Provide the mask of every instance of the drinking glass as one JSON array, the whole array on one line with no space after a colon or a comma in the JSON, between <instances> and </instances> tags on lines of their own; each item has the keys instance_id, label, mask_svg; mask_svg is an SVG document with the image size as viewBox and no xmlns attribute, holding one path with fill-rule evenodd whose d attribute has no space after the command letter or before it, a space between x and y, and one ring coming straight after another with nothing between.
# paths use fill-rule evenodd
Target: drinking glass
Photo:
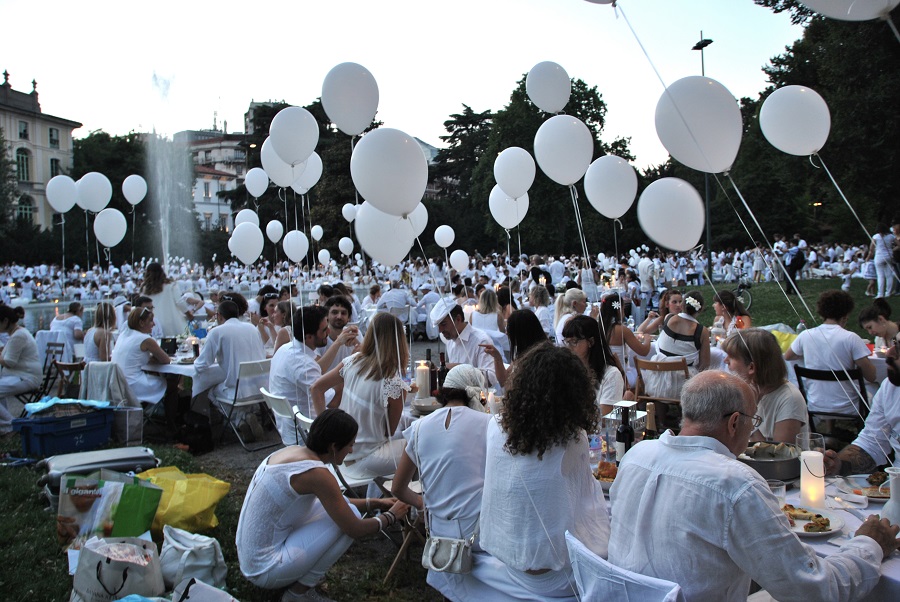
<instances>
[{"instance_id":1,"label":"drinking glass","mask_svg":"<svg viewBox=\"0 0 900 602\"><path fill-rule=\"evenodd\" d=\"M796 435L796 443L801 451L817 451L824 454L825 450L824 436L817 433L800 433Z\"/></svg>"},{"instance_id":2,"label":"drinking glass","mask_svg":"<svg viewBox=\"0 0 900 602\"><path fill-rule=\"evenodd\" d=\"M778 500L780 506L784 506L786 498L786 485L783 481L771 479L766 481L772 493Z\"/></svg>"}]
</instances>

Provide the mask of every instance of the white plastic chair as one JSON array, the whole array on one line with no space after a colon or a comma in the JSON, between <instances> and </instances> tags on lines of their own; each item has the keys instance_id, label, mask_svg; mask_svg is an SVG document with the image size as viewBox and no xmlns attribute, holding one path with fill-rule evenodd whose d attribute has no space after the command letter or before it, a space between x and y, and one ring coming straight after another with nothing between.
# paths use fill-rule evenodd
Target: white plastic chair
<instances>
[{"instance_id":1,"label":"white plastic chair","mask_svg":"<svg viewBox=\"0 0 900 602\"><path fill-rule=\"evenodd\" d=\"M239 366L238 378L235 387L234 398L230 400L222 399L217 396L210 395L210 400L222 413L238 438L239 442L246 451L257 451L264 448L273 447L280 444L280 437L277 443L268 443L253 448L249 447L242 437L239 430L232 420L235 409L244 408L265 404L265 400L259 391L259 385L249 388L250 383L259 382L267 383L271 360L259 360L261 361L241 362ZM224 438L225 430L223 429L222 438ZM247 392L242 395L243 390Z\"/></svg>"},{"instance_id":2,"label":"white plastic chair","mask_svg":"<svg viewBox=\"0 0 900 602\"><path fill-rule=\"evenodd\" d=\"M580 599L585 600L621 600L629 602L684 602L685 598L679 585L673 582L643 575L615 566L594 553L579 540L567 531L566 542Z\"/></svg>"},{"instance_id":3,"label":"white plastic chair","mask_svg":"<svg viewBox=\"0 0 900 602\"><path fill-rule=\"evenodd\" d=\"M265 386L260 388L259 390L266 404L276 417L276 426L279 418L292 424L294 427L295 440L293 444L300 445L301 441L301 433L295 413L296 406L292 406L285 396L276 395L266 390ZM282 436L282 442L288 444L283 434ZM305 445L305 434L302 440Z\"/></svg>"}]
</instances>

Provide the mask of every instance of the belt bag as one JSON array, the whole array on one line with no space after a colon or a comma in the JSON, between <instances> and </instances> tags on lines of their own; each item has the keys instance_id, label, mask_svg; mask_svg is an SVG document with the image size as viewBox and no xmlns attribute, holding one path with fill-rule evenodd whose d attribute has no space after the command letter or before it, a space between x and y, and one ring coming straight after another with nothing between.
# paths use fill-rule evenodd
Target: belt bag
<instances>
[{"instance_id":1,"label":"belt bag","mask_svg":"<svg viewBox=\"0 0 900 602\"><path fill-rule=\"evenodd\" d=\"M472 547L475 535L467 539L462 539L433 536L429 536L425 544L422 557L422 566L429 570L458 574L465 574L472 571Z\"/></svg>"}]
</instances>

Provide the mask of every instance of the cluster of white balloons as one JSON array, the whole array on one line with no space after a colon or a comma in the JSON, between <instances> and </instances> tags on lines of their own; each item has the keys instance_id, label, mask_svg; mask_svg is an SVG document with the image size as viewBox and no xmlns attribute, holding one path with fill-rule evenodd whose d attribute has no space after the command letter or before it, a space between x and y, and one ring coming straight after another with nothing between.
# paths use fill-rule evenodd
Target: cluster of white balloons
<instances>
[{"instance_id":1,"label":"cluster of white balloons","mask_svg":"<svg viewBox=\"0 0 900 602\"><path fill-rule=\"evenodd\" d=\"M498 154L494 164L494 176L497 183L492 190L489 197L489 208L493 217L502 228L509 229L515 227L522 221L527 213L529 205L527 192L533 184L536 171L534 159L526 150L519 147L509 147Z\"/></svg>"},{"instance_id":2,"label":"cluster of white balloons","mask_svg":"<svg viewBox=\"0 0 900 602\"><path fill-rule=\"evenodd\" d=\"M64 175L56 175L47 182L46 193L48 202L56 212L64 214L73 208L76 204L86 212L96 213L93 229L98 241L105 247L111 248L117 245L124 237L127 227L126 219L118 209L106 208L112 197L112 184L104 174L97 172L89 172L76 182L71 177ZM130 175L123 181L122 191L127 201L133 206L139 204L147 194L147 184L143 177L136 175Z\"/></svg>"}]
</instances>

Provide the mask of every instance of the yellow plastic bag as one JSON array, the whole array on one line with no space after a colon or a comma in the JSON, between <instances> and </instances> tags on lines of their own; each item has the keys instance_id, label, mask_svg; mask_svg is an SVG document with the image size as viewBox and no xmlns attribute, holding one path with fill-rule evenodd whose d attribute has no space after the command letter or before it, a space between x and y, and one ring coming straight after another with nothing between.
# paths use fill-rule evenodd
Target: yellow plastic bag
<instances>
[{"instance_id":1,"label":"yellow plastic bag","mask_svg":"<svg viewBox=\"0 0 900 602\"><path fill-rule=\"evenodd\" d=\"M792 343L797 337L799 335L774 330L770 331L775 337L778 342L780 348L782 353L786 352Z\"/></svg>"},{"instance_id":2,"label":"yellow plastic bag","mask_svg":"<svg viewBox=\"0 0 900 602\"><path fill-rule=\"evenodd\" d=\"M161 467L140 473L139 478L145 479L160 487L163 491L151 530L154 535L161 535L163 526L167 524L193 533L205 531L217 526L219 521L215 515L215 510L218 503L230 490L230 484L203 473L193 474L185 474L176 467Z\"/></svg>"}]
</instances>

